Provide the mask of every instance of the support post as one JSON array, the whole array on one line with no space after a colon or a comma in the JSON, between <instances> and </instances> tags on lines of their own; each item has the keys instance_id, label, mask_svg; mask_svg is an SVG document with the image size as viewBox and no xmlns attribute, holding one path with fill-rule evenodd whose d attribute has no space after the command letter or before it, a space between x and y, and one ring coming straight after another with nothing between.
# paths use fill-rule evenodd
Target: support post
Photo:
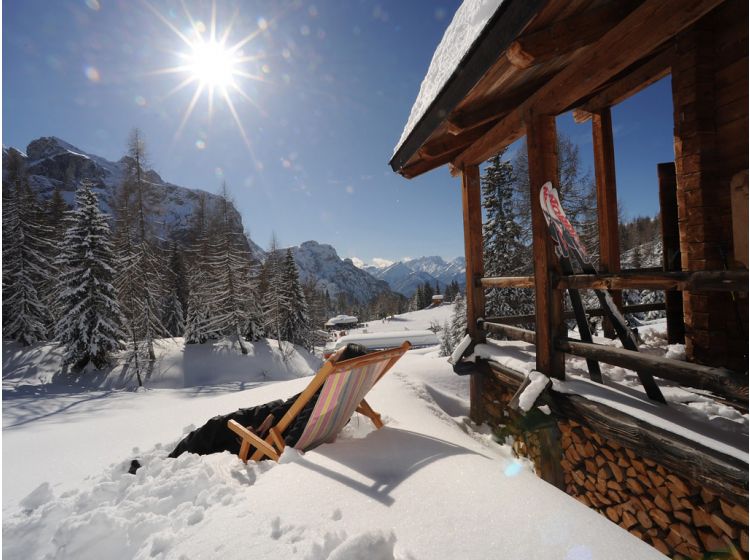
<instances>
[{"instance_id":1,"label":"support post","mask_svg":"<svg viewBox=\"0 0 750 560\"><path fill-rule=\"evenodd\" d=\"M481 281L484 273L480 178L478 165L472 165L462 169L462 197L466 270L466 298L467 330L472 339L476 343L484 342L484 332L477 327L477 319L484 316L485 310L485 296ZM480 373L471 374L470 383L470 417L479 424L483 419L480 403Z\"/></svg>"},{"instance_id":2,"label":"support post","mask_svg":"<svg viewBox=\"0 0 750 560\"><path fill-rule=\"evenodd\" d=\"M563 338L567 333L562 317L562 293L554 289L553 274L559 274L559 265L555 255L553 245L539 201L539 194L544 183L551 180L554 186L559 184L558 152L555 117L550 115L539 115L530 111L525 116L527 136L528 160L531 208L534 266L535 295L536 369L549 377L564 379L565 375L564 354L556 349L554 339L558 337Z\"/></svg>"},{"instance_id":3,"label":"support post","mask_svg":"<svg viewBox=\"0 0 750 560\"><path fill-rule=\"evenodd\" d=\"M596 186L598 227L599 239L599 272L616 273L620 271L620 261L617 196L614 149L611 112L608 107L592 114L592 129ZM615 333L610 321L606 318L603 322L604 335L610 338L615 338ZM622 308L622 291L612 291L612 297L618 308Z\"/></svg>"},{"instance_id":4,"label":"support post","mask_svg":"<svg viewBox=\"0 0 750 560\"><path fill-rule=\"evenodd\" d=\"M676 174L674 162L657 164L663 250L663 268L665 272L682 270L680 250ZM683 311L683 300L681 291L668 290L664 292L666 309L668 344L685 343L685 329Z\"/></svg>"}]
</instances>

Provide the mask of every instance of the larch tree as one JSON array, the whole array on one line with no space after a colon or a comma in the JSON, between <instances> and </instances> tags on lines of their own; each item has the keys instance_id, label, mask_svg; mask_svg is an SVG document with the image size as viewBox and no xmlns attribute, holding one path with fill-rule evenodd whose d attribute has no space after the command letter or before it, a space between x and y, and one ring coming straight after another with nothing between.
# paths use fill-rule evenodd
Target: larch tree
<instances>
[{"instance_id":1,"label":"larch tree","mask_svg":"<svg viewBox=\"0 0 750 560\"><path fill-rule=\"evenodd\" d=\"M11 150L9 158L3 192L3 245L2 249L3 261L2 273L3 291L3 336L27 345L46 340L51 320L48 308L49 302L45 294L50 278L54 277L51 245L49 241L49 231L43 222L41 209L29 185L21 155Z\"/></svg>"},{"instance_id":2,"label":"larch tree","mask_svg":"<svg viewBox=\"0 0 750 560\"><path fill-rule=\"evenodd\" d=\"M61 288L58 294L58 305L61 315L56 327L57 336L65 350L65 363L77 369L86 368L90 362L98 370L108 365L111 353L121 348L122 326L124 321L112 282L114 275L114 256L110 239L110 229L105 215L99 210L97 199L89 184L82 184L76 194L76 208L69 213L61 258L62 272L60 279Z\"/></svg>"},{"instance_id":3,"label":"larch tree","mask_svg":"<svg viewBox=\"0 0 750 560\"><path fill-rule=\"evenodd\" d=\"M281 331L283 339L306 348L311 349L311 328L309 311L304 292L300 283L298 270L291 249L287 249L280 276L281 288L285 291L284 298L288 303L283 310Z\"/></svg>"},{"instance_id":4,"label":"larch tree","mask_svg":"<svg viewBox=\"0 0 750 560\"><path fill-rule=\"evenodd\" d=\"M197 208L193 216L191 232L192 244L189 251L189 264L187 272L188 284L187 315L185 329L185 344L205 343L214 333L209 332L209 321L211 313L209 302L208 285L210 276L209 263L209 258L211 243L208 225L208 214L206 194L200 193Z\"/></svg>"},{"instance_id":5,"label":"larch tree","mask_svg":"<svg viewBox=\"0 0 750 560\"><path fill-rule=\"evenodd\" d=\"M182 253L176 242L172 241L170 245L170 253L169 266L165 276L165 294L163 314L163 324L170 336L183 336L185 328L184 309L187 297L187 288L185 280L185 268Z\"/></svg>"}]
</instances>

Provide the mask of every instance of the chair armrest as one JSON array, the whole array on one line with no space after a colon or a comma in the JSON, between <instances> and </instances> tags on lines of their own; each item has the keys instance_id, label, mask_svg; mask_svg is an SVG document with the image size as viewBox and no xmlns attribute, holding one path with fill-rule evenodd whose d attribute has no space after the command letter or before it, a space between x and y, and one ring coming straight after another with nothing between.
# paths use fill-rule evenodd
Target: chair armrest
<instances>
[{"instance_id":1,"label":"chair armrest","mask_svg":"<svg viewBox=\"0 0 750 560\"><path fill-rule=\"evenodd\" d=\"M234 420L228 420L228 428L240 436L243 441L243 445L246 441L249 445L253 446L264 455L268 456L273 460L278 461L279 455L271 445ZM246 454L245 458L239 457L246 461Z\"/></svg>"}]
</instances>

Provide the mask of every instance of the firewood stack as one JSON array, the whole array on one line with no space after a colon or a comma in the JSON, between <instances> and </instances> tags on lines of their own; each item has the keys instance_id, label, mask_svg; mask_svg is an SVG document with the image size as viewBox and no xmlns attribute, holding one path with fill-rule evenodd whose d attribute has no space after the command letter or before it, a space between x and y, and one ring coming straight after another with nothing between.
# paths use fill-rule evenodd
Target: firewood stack
<instances>
[{"instance_id":1,"label":"firewood stack","mask_svg":"<svg viewBox=\"0 0 750 560\"><path fill-rule=\"evenodd\" d=\"M638 457L633 451L604 438L573 420L559 421L563 456L561 461L567 493L650 544L666 555L675 558L702 558L708 552L724 552L727 558L748 558L748 510L745 503L731 503L713 493L669 471L654 461Z\"/></svg>"}]
</instances>

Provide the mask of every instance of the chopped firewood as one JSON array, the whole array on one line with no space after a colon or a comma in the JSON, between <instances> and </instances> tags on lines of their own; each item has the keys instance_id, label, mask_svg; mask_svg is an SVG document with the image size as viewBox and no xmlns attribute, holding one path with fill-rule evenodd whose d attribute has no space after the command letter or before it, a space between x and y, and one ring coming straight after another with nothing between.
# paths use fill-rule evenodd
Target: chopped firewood
<instances>
[{"instance_id":1,"label":"chopped firewood","mask_svg":"<svg viewBox=\"0 0 750 560\"><path fill-rule=\"evenodd\" d=\"M749 551L748 542L748 534L745 530L741 530L740 533L740 545L743 551L747 552Z\"/></svg>"},{"instance_id":2,"label":"chopped firewood","mask_svg":"<svg viewBox=\"0 0 750 560\"><path fill-rule=\"evenodd\" d=\"M702 488L700 492L701 498L705 503L709 503L713 501L715 497L715 494L709 491L704 488Z\"/></svg>"},{"instance_id":3,"label":"chopped firewood","mask_svg":"<svg viewBox=\"0 0 750 560\"><path fill-rule=\"evenodd\" d=\"M692 546L697 548L700 546L695 536L690 528L686 524L678 523L673 525L671 529L678 532L679 535L681 536L683 540Z\"/></svg>"},{"instance_id":4,"label":"chopped firewood","mask_svg":"<svg viewBox=\"0 0 750 560\"><path fill-rule=\"evenodd\" d=\"M597 465L597 466L601 468L606 462L606 459L600 455L598 455L595 457L595 461Z\"/></svg>"},{"instance_id":5,"label":"chopped firewood","mask_svg":"<svg viewBox=\"0 0 750 560\"><path fill-rule=\"evenodd\" d=\"M603 438L598 434L594 432L591 433L591 438L596 442L598 446L603 446L604 442Z\"/></svg>"},{"instance_id":6,"label":"chopped firewood","mask_svg":"<svg viewBox=\"0 0 750 560\"><path fill-rule=\"evenodd\" d=\"M726 536L724 536L723 539L726 547L730 554L733 560L743 560L743 556L734 543Z\"/></svg>"},{"instance_id":7,"label":"chopped firewood","mask_svg":"<svg viewBox=\"0 0 750 560\"><path fill-rule=\"evenodd\" d=\"M699 530L698 533L700 539L703 544L705 550L710 552L714 552L719 551L725 547L723 541L713 534L713 532L704 530Z\"/></svg>"},{"instance_id":8,"label":"chopped firewood","mask_svg":"<svg viewBox=\"0 0 750 560\"><path fill-rule=\"evenodd\" d=\"M584 484L585 480L584 474L577 470L575 470L571 472L572 476L576 483L580 486Z\"/></svg>"},{"instance_id":9,"label":"chopped firewood","mask_svg":"<svg viewBox=\"0 0 750 560\"><path fill-rule=\"evenodd\" d=\"M607 488L612 489L610 490L622 491L622 488L620 484L613 480L609 480L608 482L607 480Z\"/></svg>"},{"instance_id":10,"label":"chopped firewood","mask_svg":"<svg viewBox=\"0 0 750 560\"><path fill-rule=\"evenodd\" d=\"M666 534L666 541L673 550L677 546L684 541L678 532L671 527Z\"/></svg>"},{"instance_id":11,"label":"chopped firewood","mask_svg":"<svg viewBox=\"0 0 750 560\"><path fill-rule=\"evenodd\" d=\"M676 551L688 558L695 558L699 556L699 547L694 547L685 542L684 542L674 548Z\"/></svg>"},{"instance_id":12,"label":"chopped firewood","mask_svg":"<svg viewBox=\"0 0 750 560\"><path fill-rule=\"evenodd\" d=\"M613 450L618 451L621 449L622 449L622 445L613 440L609 440L608 442L608 446L613 449Z\"/></svg>"},{"instance_id":13,"label":"chopped firewood","mask_svg":"<svg viewBox=\"0 0 750 560\"><path fill-rule=\"evenodd\" d=\"M617 510L613 507L607 507L605 511L606 515L611 521L615 523L619 523L620 517L620 515Z\"/></svg>"},{"instance_id":14,"label":"chopped firewood","mask_svg":"<svg viewBox=\"0 0 750 560\"><path fill-rule=\"evenodd\" d=\"M643 534L640 530L634 529L630 531L631 533L631 534L640 539L643 539Z\"/></svg>"},{"instance_id":15,"label":"chopped firewood","mask_svg":"<svg viewBox=\"0 0 750 560\"><path fill-rule=\"evenodd\" d=\"M560 432L566 436L570 434L571 430L571 426L569 422L559 422L558 425Z\"/></svg>"},{"instance_id":16,"label":"chopped firewood","mask_svg":"<svg viewBox=\"0 0 750 560\"><path fill-rule=\"evenodd\" d=\"M748 526L748 510L738 505L731 505L723 500L719 500L723 514L727 517L743 525Z\"/></svg>"},{"instance_id":17,"label":"chopped firewood","mask_svg":"<svg viewBox=\"0 0 750 560\"><path fill-rule=\"evenodd\" d=\"M654 487L661 487L664 483L665 479L652 470L648 470L646 473L649 479Z\"/></svg>"},{"instance_id":18,"label":"chopped firewood","mask_svg":"<svg viewBox=\"0 0 750 560\"><path fill-rule=\"evenodd\" d=\"M640 497L641 502L643 505L645 510L651 510L656 508L655 504L649 499L644 495Z\"/></svg>"},{"instance_id":19,"label":"chopped firewood","mask_svg":"<svg viewBox=\"0 0 750 560\"><path fill-rule=\"evenodd\" d=\"M643 528L649 529L653 526L653 522L649 516L645 511L641 510L636 513L637 520Z\"/></svg>"},{"instance_id":20,"label":"chopped firewood","mask_svg":"<svg viewBox=\"0 0 750 560\"><path fill-rule=\"evenodd\" d=\"M635 516L628 511L623 511L620 525L627 530L638 522Z\"/></svg>"},{"instance_id":21,"label":"chopped firewood","mask_svg":"<svg viewBox=\"0 0 750 560\"><path fill-rule=\"evenodd\" d=\"M686 496L690 494L690 489L680 478L672 474L667 475L668 480L667 485L670 489L674 493L680 497Z\"/></svg>"},{"instance_id":22,"label":"chopped firewood","mask_svg":"<svg viewBox=\"0 0 750 560\"><path fill-rule=\"evenodd\" d=\"M654 499L654 503L661 511L671 512L672 508L671 505L667 499L660 495L657 495Z\"/></svg>"},{"instance_id":23,"label":"chopped firewood","mask_svg":"<svg viewBox=\"0 0 750 560\"><path fill-rule=\"evenodd\" d=\"M711 527L718 535L722 533L727 536L731 539L735 539L737 535L737 531L723 519L714 514L710 516L710 523Z\"/></svg>"},{"instance_id":24,"label":"chopped firewood","mask_svg":"<svg viewBox=\"0 0 750 560\"><path fill-rule=\"evenodd\" d=\"M656 466L657 473L663 476L665 476L667 475L667 471L666 470L662 465L658 464Z\"/></svg>"},{"instance_id":25,"label":"chopped firewood","mask_svg":"<svg viewBox=\"0 0 750 560\"><path fill-rule=\"evenodd\" d=\"M644 458L643 461L648 467L655 467L657 463L654 461L650 459L646 458Z\"/></svg>"},{"instance_id":26,"label":"chopped firewood","mask_svg":"<svg viewBox=\"0 0 750 560\"><path fill-rule=\"evenodd\" d=\"M609 462L608 464L612 473L615 478L616 482L622 482L624 478L623 475L621 468L616 464L613 462Z\"/></svg>"},{"instance_id":27,"label":"chopped firewood","mask_svg":"<svg viewBox=\"0 0 750 560\"><path fill-rule=\"evenodd\" d=\"M658 538L654 537L651 540L651 545L664 555L668 555L670 551L668 545L662 540Z\"/></svg>"},{"instance_id":28,"label":"chopped firewood","mask_svg":"<svg viewBox=\"0 0 750 560\"><path fill-rule=\"evenodd\" d=\"M647 471L645 464L641 461L634 458L633 459L631 465L641 474L645 475Z\"/></svg>"},{"instance_id":29,"label":"chopped firewood","mask_svg":"<svg viewBox=\"0 0 750 560\"><path fill-rule=\"evenodd\" d=\"M588 479L585 479L583 486L589 491L591 492L595 492L595 487L593 483L593 482Z\"/></svg>"},{"instance_id":30,"label":"chopped firewood","mask_svg":"<svg viewBox=\"0 0 750 560\"><path fill-rule=\"evenodd\" d=\"M571 432L571 436L577 445L582 445L583 443L583 439L576 430L572 430Z\"/></svg>"},{"instance_id":31,"label":"chopped firewood","mask_svg":"<svg viewBox=\"0 0 750 560\"><path fill-rule=\"evenodd\" d=\"M564 472L570 471L573 469L573 465L566 459L564 458L562 459L561 460L561 468L562 466Z\"/></svg>"},{"instance_id":32,"label":"chopped firewood","mask_svg":"<svg viewBox=\"0 0 750 560\"><path fill-rule=\"evenodd\" d=\"M593 446L590 441L586 441L583 448L583 455L588 458L593 458L596 454L595 450Z\"/></svg>"},{"instance_id":33,"label":"chopped firewood","mask_svg":"<svg viewBox=\"0 0 750 560\"><path fill-rule=\"evenodd\" d=\"M643 488L639 482L632 478L630 478L625 481L626 486L631 489L634 493L639 495L644 493Z\"/></svg>"},{"instance_id":34,"label":"chopped firewood","mask_svg":"<svg viewBox=\"0 0 750 560\"><path fill-rule=\"evenodd\" d=\"M637 476L637 473L634 467L628 467L626 470L626 475L629 477L633 477L633 478Z\"/></svg>"},{"instance_id":35,"label":"chopped firewood","mask_svg":"<svg viewBox=\"0 0 750 560\"><path fill-rule=\"evenodd\" d=\"M623 469L627 469L630 465L629 461L625 458L625 457L621 456L618 459L617 464Z\"/></svg>"},{"instance_id":36,"label":"chopped firewood","mask_svg":"<svg viewBox=\"0 0 750 560\"><path fill-rule=\"evenodd\" d=\"M607 506L612 505L613 502L605 496L595 491L594 495L599 502L601 504Z\"/></svg>"},{"instance_id":37,"label":"chopped firewood","mask_svg":"<svg viewBox=\"0 0 750 560\"><path fill-rule=\"evenodd\" d=\"M625 448L625 452L630 459L635 459L637 456L635 452L628 448Z\"/></svg>"},{"instance_id":38,"label":"chopped firewood","mask_svg":"<svg viewBox=\"0 0 750 560\"><path fill-rule=\"evenodd\" d=\"M653 509L648 512L651 518L660 528L665 530L669 527L671 523L671 519L665 512L658 509Z\"/></svg>"},{"instance_id":39,"label":"chopped firewood","mask_svg":"<svg viewBox=\"0 0 750 560\"><path fill-rule=\"evenodd\" d=\"M592 506L591 502L587 496L582 494L574 497L576 498L576 499L588 507Z\"/></svg>"},{"instance_id":40,"label":"chopped firewood","mask_svg":"<svg viewBox=\"0 0 750 560\"><path fill-rule=\"evenodd\" d=\"M597 473L598 469L596 465L593 461L587 459L584 461L584 465L587 472L595 475Z\"/></svg>"},{"instance_id":41,"label":"chopped firewood","mask_svg":"<svg viewBox=\"0 0 750 560\"><path fill-rule=\"evenodd\" d=\"M672 495L669 496L669 497L671 505L673 510L676 511L684 509L684 507L680 502L678 498Z\"/></svg>"},{"instance_id":42,"label":"chopped firewood","mask_svg":"<svg viewBox=\"0 0 750 560\"><path fill-rule=\"evenodd\" d=\"M684 511L675 511L673 514L674 517L682 522L690 524L692 520L690 515Z\"/></svg>"},{"instance_id":43,"label":"chopped firewood","mask_svg":"<svg viewBox=\"0 0 750 560\"><path fill-rule=\"evenodd\" d=\"M711 515L706 512L700 508L696 508L692 510L692 514L693 524L697 527L705 527L711 525Z\"/></svg>"},{"instance_id":44,"label":"chopped firewood","mask_svg":"<svg viewBox=\"0 0 750 560\"><path fill-rule=\"evenodd\" d=\"M605 494L607 491L607 485L606 481L602 479L598 479L596 485L597 491L602 494Z\"/></svg>"},{"instance_id":45,"label":"chopped firewood","mask_svg":"<svg viewBox=\"0 0 750 560\"><path fill-rule=\"evenodd\" d=\"M615 458L614 454L608 449L606 447L602 447L600 450L602 454L603 454L607 461L614 462Z\"/></svg>"},{"instance_id":46,"label":"chopped firewood","mask_svg":"<svg viewBox=\"0 0 750 560\"><path fill-rule=\"evenodd\" d=\"M682 498L681 497L680 502L683 506L683 508L690 509L690 510L694 508L693 504L689 500L685 498Z\"/></svg>"},{"instance_id":47,"label":"chopped firewood","mask_svg":"<svg viewBox=\"0 0 750 560\"><path fill-rule=\"evenodd\" d=\"M581 460L581 458L574 446L569 446L565 451L565 456L573 465L578 464Z\"/></svg>"},{"instance_id":48,"label":"chopped firewood","mask_svg":"<svg viewBox=\"0 0 750 560\"><path fill-rule=\"evenodd\" d=\"M611 501L613 503L617 503L621 502L621 498L619 494L616 492L612 490L608 490L607 489L606 494Z\"/></svg>"}]
</instances>

